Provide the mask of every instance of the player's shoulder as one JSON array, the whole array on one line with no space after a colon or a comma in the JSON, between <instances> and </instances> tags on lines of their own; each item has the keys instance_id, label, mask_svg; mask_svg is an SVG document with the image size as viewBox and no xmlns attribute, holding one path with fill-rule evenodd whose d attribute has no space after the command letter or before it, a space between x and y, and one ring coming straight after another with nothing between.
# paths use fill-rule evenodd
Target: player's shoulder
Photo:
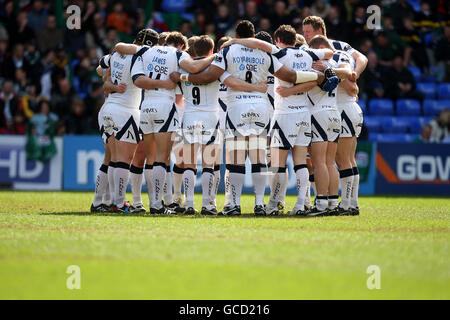
<instances>
[{"instance_id":1,"label":"player's shoulder","mask_svg":"<svg viewBox=\"0 0 450 320\"><path fill-rule=\"evenodd\" d=\"M348 51L352 49L352 47L346 42L332 39L328 39L330 44L331 44L334 49L337 50Z\"/></svg>"},{"instance_id":2,"label":"player's shoulder","mask_svg":"<svg viewBox=\"0 0 450 320\"><path fill-rule=\"evenodd\" d=\"M352 63L353 58L352 57L351 55L344 51L340 50L336 50L333 55L333 60L337 62L344 63Z\"/></svg>"}]
</instances>

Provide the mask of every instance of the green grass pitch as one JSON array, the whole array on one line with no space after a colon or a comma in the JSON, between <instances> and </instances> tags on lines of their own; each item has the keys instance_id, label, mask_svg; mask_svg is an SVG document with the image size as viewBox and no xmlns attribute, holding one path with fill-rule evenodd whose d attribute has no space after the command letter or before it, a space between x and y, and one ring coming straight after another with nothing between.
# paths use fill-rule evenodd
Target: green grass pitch
<instances>
[{"instance_id":1,"label":"green grass pitch","mask_svg":"<svg viewBox=\"0 0 450 320\"><path fill-rule=\"evenodd\" d=\"M360 201L361 215L356 217L331 217L302 219L289 217L259 218L247 214L240 218L216 217L154 217L147 215L124 216L113 214L98 215L87 212L93 197L93 193L47 192L0 192L0 299L450 299L450 199L436 198L362 197ZM81 290L69 290L66 286L67 275L66 270L69 265L80 266ZM369 265L379 265L381 289L368 290L366 282L369 276L366 272ZM253 196L243 196L243 212L251 212L253 208ZM295 197L287 197L287 208L292 208ZM200 206L201 196L196 194L196 206ZM224 202L222 194L218 199L219 204Z\"/></svg>"}]
</instances>

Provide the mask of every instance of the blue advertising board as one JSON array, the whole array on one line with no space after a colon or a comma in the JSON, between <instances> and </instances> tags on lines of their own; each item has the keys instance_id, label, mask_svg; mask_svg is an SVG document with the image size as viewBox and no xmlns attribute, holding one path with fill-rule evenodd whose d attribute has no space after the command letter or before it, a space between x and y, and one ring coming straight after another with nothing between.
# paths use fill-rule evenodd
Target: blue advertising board
<instances>
[{"instance_id":1,"label":"blue advertising board","mask_svg":"<svg viewBox=\"0 0 450 320\"><path fill-rule=\"evenodd\" d=\"M402 194L421 195L425 194L434 195L450 195L450 145L446 144L412 144L390 143L378 143L377 147L376 162L377 173L376 178L376 193L383 194Z\"/></svg>"},{"instance_id":2,"label":"blue advertising board","mask_svg":"<svg viewBox=\"0 0 450 320\"><path fill-rule=\"evenodd\" d=\"M62 160L62 138L55 138L56 147L58 151L49 161L44 162L27 160L27 156L25 150L26 140L26 136L0 135L0 185L10 187L17 190L61 190Z\"/></svg>"}]
</instances>

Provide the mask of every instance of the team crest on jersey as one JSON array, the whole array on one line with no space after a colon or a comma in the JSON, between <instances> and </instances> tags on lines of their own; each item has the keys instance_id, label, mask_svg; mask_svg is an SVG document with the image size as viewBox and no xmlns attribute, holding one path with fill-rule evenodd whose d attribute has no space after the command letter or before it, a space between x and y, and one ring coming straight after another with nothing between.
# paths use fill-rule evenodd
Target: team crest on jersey
<instances>
[{"instance_id":1,"label":"team crest on jersey","mask_svg":"<svg viewBox=\"0 0 450 320\"><path fill-rule=\"evenodd\" d=\"M244 64L241 64L239 68L240 71L243 71L245 68Z\"/></svg>"},{"instance_id":2,"label":"team crest on jersey","mask_svg":"<svg viewBox=\"0 0 450 320\"><path fill-rule=\"evenodd\" d=\"M152 71L154 68L153 64L149 64L147 68L149 70L147 71Z\"/></svg>"},{"instance_id":3,"label":"team crest on jersey","mask_svg":"<svg viewBox=\"0 0 450 320\"><path fill-rule=\"evenodd\" d=\"M189 82L185 82L185 86L187 87L191 85L193 83Z\"/></svg>"},{"instance_id":4,"label":"team crest on jersey","mask_svg":"<svg viewBox=\"0 0 450 320\"><path fill-rule=\"evenodd\" d=\"M215 61L220 63L221 61L222 63L222 57L218 56L216 56Z\"/></svg>"}]
</instances>

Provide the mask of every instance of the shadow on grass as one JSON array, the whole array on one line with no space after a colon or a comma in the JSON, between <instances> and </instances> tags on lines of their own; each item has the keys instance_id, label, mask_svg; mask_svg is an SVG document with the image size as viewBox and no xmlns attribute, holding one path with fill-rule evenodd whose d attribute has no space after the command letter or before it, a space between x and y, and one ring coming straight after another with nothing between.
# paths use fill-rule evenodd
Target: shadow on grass
<instances>
[{"instance_id":1,"label":"shadow on grass","mask_svg":"<svg viewBox=\"0 0 450 320\"><path fill-rule=\"evenodd\" d=\"M157 218L170 218L193 219L250 219L281 219L288 218L299 219L312 218L309 217L292 216L285 214L274 216L256 216L252 213L246 214L245 213L239 216L223 216L219 215L215 216L211 215L203 215L199 214L193 215L176 214L172 215L158 215L146 213L128 213L124 214L118 213L103 213L81 212L43 212L39 215L53 215L84 216L93 216L116 217L124 218L127 217L134 217Z\"/></svg>"}]
</instances>

